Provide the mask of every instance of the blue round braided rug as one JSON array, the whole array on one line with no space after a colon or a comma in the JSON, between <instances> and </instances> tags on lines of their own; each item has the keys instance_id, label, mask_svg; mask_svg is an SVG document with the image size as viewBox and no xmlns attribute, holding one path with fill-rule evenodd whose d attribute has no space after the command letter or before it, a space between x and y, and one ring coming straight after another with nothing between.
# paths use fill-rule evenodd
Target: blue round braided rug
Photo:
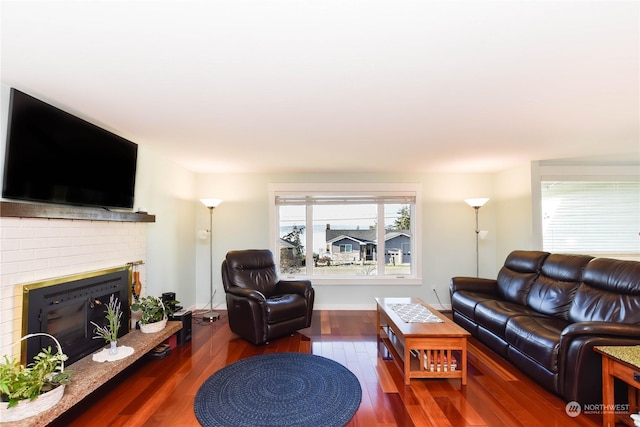
<instances>
[{"instance_id":1,"label":"blue round braided rug","mask_svg":"<svg viewBox=\"0 0 640 427\"><path fill-rule=\"evenodd\" d=\"M343 426L349 422L361 403L362 391L358 380L352 372L339 363L321 356L297 353L273 353L242 359L217 371L203 383L196 394L194 408L197 419L204 427L221 426L229 427L280 426Z\"/></svg>"}]
</instances>

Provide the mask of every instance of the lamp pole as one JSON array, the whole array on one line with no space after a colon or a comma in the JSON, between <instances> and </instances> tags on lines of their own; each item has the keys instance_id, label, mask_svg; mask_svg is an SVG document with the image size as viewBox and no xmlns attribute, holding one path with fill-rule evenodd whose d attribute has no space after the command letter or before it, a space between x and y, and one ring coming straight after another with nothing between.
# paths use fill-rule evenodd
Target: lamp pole
<instances>
[{"instance_id":1,"label":"lamp pole","mask_svg":"<svg viewBox=\"0 0 640 427\"><path fill-rule=\"evenodd\" d=\"M476 277L479 277L479 231L480 233L479 227L479 223L478 219L479 211L480 206L474 206L475 214L475 218L476 250Z\"/></svg>"},{"instance_id":2,"label":"lamp pole","mask_svg":"<svg viewBox=\"0 0 640 427\"><path fill-rule=\"evenodd\" d=\"M212 226L212 216L214 207L210 206L208 208L210 213L209 230L210 237L209 242L209 247L210 275L210 298L209 302L210 310L203 315L203 320L206 321L212 322L219 318L219 313L214 312L213 309L213 260L212 255L213 251Z\"/></svg>"},{"instance_id":3,"label":"lamp pole","mask_svg":"<svg viewBox=\"0 0 640 427\"><path fill-rule=\"evenodd\" d=\"M219 199L201 199L201 201L209 210L210 215L208 235L209 233L209 240L210 282L210 298L209 302L210 310L206 311L202 316L202 320L206 322L215 322L221 315L217 312L213 311L213 299L214 295L213 278L213 250L212 221L213 209L223 201Z\"/></svg>"},{"instance_id":4,"label":"lamp pole","mask_svg":"<svg viewBox=\"0 0 640 427\"><path fill-rule=\"evenodd\" d=\"M479 236L480 232L479 227L479 222L478 218L479 214L479 210L490 198L475 198L473 199L465 199L465 202L475 210L475 223L476 245L476 277L479 277Z\"/></svg>"}]
</instances>

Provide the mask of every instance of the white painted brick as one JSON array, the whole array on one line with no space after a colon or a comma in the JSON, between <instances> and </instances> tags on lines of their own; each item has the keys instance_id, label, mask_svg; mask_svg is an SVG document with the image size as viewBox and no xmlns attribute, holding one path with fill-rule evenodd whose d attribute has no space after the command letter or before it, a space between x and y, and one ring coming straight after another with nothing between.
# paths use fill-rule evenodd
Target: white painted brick
<instances>
[{"instance_id":1,"label":"white painted brick","mask_svg":"<svg viewBox=\"0 0 640 427\"><path fill-rule=\"evenodd\" d=\"M20 240L18 239L2 239L0 245L0 250L5 251L19 250L20 248Z\"/></svg>"},{"instance_id":2,"label":"white painted brick","mask_svg":"<svg viewBox=\"0 0 640 427\"><path fill-rule=\"evenodd\" d=\"M47 262L42 260L35 260L30 262L20 262L20 272L30 273L31 272L36 272L50 269Z\"/></svg>"},{"instance_id":3,"label":"white painted brick","mask_svg":"<svg viewBox=\"0 0 640 427\"><path fill-rule=\"evenodd\" d=\"M4 239L18 239L33 238L35 235L35 230L30 228L29 229L25 229L18 227L4 227L4 223L0 235Z\"/></svg>"},{"instance_id":4,"label":"white painted brick","mask_svg":"<svg viewBox=\"0 0 640 427\"><path fill-rule=\"evenodd\" d=\"M8 311L13 309L14 307L15 298L11 297L9 298L0 298L0 312L8 312Z\"/></svg>"},{"instance_id":5,"label":"white painted brick","mask_svg":"<svg viewBox=\"0 0 640 427\"><path fill-rule=\"evenodd\" d=\"M56 225L51 223L49 219L41 218L20 218L18 221L18 226L23 229L30 228L48 228L53 227ZM58 220L54 222L59 222Z\"/></svg>"},{"instance_id":6,"label":"white painted brick","mask_svg":"<svg viewBox=\"0 0 640 427\"><path fill-rule=\"evenodd\" d=\"M68 228L46 227L33 228L36 230L36 237L42 238L46 238L57 237L70 233L74 233L75 228Z\"/></svg>"},{"instance_id":7,"label":"white painted brick","mask_svg":"<svg viewBox=\"0 0 640 427\"><path fill-rule=\"evenodd\" d=\"M14 287L13 285L11 286L7 286L0 288L0 299L4 299L13 298L14 296Z\"/></svg>"},{"instance_id":8,"label":"white painted brick","mask_svg":"<svg viewBox=\"0 0 640 427\"><path fill-rule=\"evenodd\" d=\"M20 249L36 249L40 248L47 247L47 239L37 238L27 238L25 239L21 239L20 242Z\"/></svg>"},{"instance_id":9,"label":"white painted brick","mask_svg":"<svg viewBox=\"0 0 640 427\"><path fill-rule=\"evenodd\" d=\"M3 265L2 263L2 268L0 271L1 275L0 276L10 275L19 272L19 263L4 263Z\"/></svg>"},{"instance_id":10,"label":"white painted brick","mask_svg":"<svg viewBox=\"0 0 640 427\"><path fill-rule=\"evenodd\" d=\"M61 238L57 238L47 239L48 245L48 247L53 248L58 248L72 245L73 243L73 239L68 237L59 237Z\"/></svg>"},{"instance_id":11,"label":"white painted brick","mask_svg":"<svg viewBox=\"0 0 640 427\"><path fill-rule=\"evenodd\" d=\"M0 261L2 264L7 263L15 262L28 261L33 260L35 256L35 251L31 250L22 251L21 249L16 251L3 251L0 255Z\"/></svg>"},{"instance_id":12,"label":"white painted brick","mask_svg":"<svg viewBox=\"0 0 640 427\"><path fill-rule=\"evenodd\" d=\"M67 220L7 218L1 218L0 223L0 235L2 242L0 257L2 268L0 272L0 354L8 354L6 349L20 333L13 319L21 316L20 307L14 307L14 294L16 285L124 265L128 262L146 259L146 224L114 222ZM144 265L137 267L145 284Z\"/></svg>"},{"instance_id":13,"label":"white painted brick","mask_svg":"<svg viewBox=\"0 0 640 427\"><path fill-rule=\"evenodd\" d=\"M36 259L45 259L56 258L60 257L61 253L61 252L60 248L43 248L45 249L40 249L35 252Z\"/></svg>"}]
</instances>

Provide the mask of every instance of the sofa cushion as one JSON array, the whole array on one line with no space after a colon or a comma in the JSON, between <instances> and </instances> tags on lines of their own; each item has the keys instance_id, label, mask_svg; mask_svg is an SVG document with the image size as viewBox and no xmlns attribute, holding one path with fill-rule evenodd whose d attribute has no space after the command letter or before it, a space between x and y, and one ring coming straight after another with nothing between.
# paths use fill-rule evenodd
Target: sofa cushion
<instances>
[{"instance_id":1,"label":"sofa cushion","mask_svg":"<svg viewBox=\"0 0 640 427\"><path fill-rule=\"evenodd\" d=\"M267 312L267 321L269 324L278 323L288 320L306 316L307 305L305 300L300 294L286 294L280 296L268 298L266 306Z\"/></svg>"},{"instance_id":2,"label":"sofa cushion","mask_svg":"<svg viewBox=\"0 0 640 427\"><path fill-rule=\"evenodd\" d=\"M475 319L479 325L504 338L505 328L509 319L515 316L526 315L535 315L536 313L533 309L516 303L499 300L486 300L477 304L475 312Z\"/></svg>"},{"instance_id":3,"label":"sofa cushion","mask_svg":"<svg viewBox=\"0 0 640 427\"><path fill-rule=\"evenodd\" d=\"M498 274L497 281L497 289L500 296L507 301L514 302L522 305L526 304L527 296L531 287L540 273L542 265L549 253L538 251L513 251L508 256Z\"/></svg>"},{"instance_id":4,"label":"sofa cushion","mask_svg":"<svg viewBox=\"0 0 640 427\"><path fill-rule=\"evenodd\" d=\"M570 308L568 317L571 322L596 321L617 322L640 324L640 263L633 261L626 261L602 258L592 260L586 267L583 276L583 282L578 288Z\"/></svg>"},{"instance_id":5,"label":"sofa cushion","mask_svg":"<svg viewBox=\"0 0 640 427\"><path fill-rule=\"evenodd\" d=\"M551 316L534 315L532 316L516 316L509 319L505 329L505 339L510 345L537 362L550 371L557 373L559 368L558 359L561 332L568 323L566 320Z\"/></svg>"},{"instance_id":6,"label":"sofa cushion","mask_svg":"<svg viewBox=\"0 0 640 427\"><path fill-rule=\"evenodd\" d=\"M451 297L452 309L470 319L475 319L475 309L478 303L489 300L495 299L484 293L469 291L456 291Z\"/></svg>"},{"instance_id":7,"label":"sofa cushion","mask_svg":"<svg viewBox=\"0 0 640 427\"><path fill-rule=\"evenodd\" d=\"M561 373L551 371L527 355L521 352L516 348L512 346L508 346L506 353L506 359L510 361L515 366L528 375L541 385L551 391L558 393L560 381ZM591 402L595 402L598 400L588 401Z\"/></svg>"},{"instance_id":8,"label":"sofa cushion","mask_svg":"<svg viewBox=\"0 0 640 427\"><path fill-rule=\"evenodd\" d=\"M593 257L585 255L571 255L551 254L546 259L541 269L541 273L531 287L527 297L527 305L540 313L556 316L567 321L569 308L580 283L584 269Z\"/></svg>"}]
</instances>

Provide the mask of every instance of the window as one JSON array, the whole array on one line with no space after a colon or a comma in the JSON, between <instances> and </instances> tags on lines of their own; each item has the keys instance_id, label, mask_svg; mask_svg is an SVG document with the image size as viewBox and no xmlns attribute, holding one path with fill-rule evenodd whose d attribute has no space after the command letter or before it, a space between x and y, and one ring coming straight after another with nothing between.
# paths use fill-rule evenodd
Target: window
<instances>
[{"instance_id":1,"label":"window","mask_svg":"<svg viewBox=\"0 0 640 427\"><path fill-rule=\"evenodd\" d=\"M594 256L624 259L640 260L640 178L637 166L612 166L572 165L540 162L533 170L539 177L532 182L538 182L538 186L533 188L534 202L538 200L539 205L534 205L538 213L534 217L534 227L540 239L540 247L547 252L588 254Z\"/></svg>"},{"instance_id":2,"label":"window","mask_svg":"<svg viewBox=\"0 0 640 427\"><path fill-rule=\"evenodd\" d=\"M343 244L339 245L339 252L342 253L351 253L353 250L353 248L351 244Z\"/></svg>"},{"instance_id":3,"label":"window","mask_svg":"<svg viewBox=\"0 0 640 427\"><path fill-rule=\"evenodd\" d=\"M637 258L640 253L640 182L628 181L552 181L541 182L542 209L543 250L551 252L590 254L596 256L627 258Z\"/></svg>"},{"instance_id":4,"label":"window","mask_svg":"<svg viewBox=\"0 0 640 427\"><path fill-rule=\"evenodd\" d=\"M417 282L420 276L419 260L416 256L419 251L419 219L418 204L419 186L408 184L272 184L270 194L272 202L273 251L276 256L280 273L287 277L313 277L315 282L360 279L367 283L384 280L387 285L390 281L406 283Z\"/></svg>"}]
</instances>

